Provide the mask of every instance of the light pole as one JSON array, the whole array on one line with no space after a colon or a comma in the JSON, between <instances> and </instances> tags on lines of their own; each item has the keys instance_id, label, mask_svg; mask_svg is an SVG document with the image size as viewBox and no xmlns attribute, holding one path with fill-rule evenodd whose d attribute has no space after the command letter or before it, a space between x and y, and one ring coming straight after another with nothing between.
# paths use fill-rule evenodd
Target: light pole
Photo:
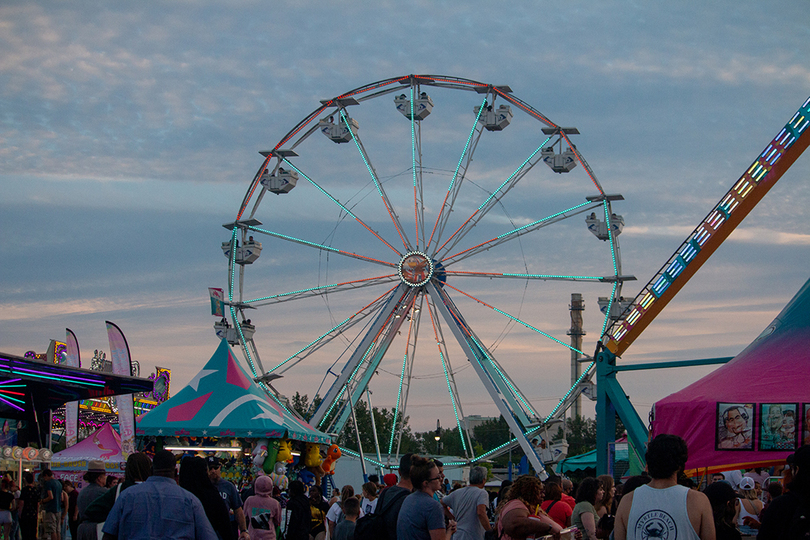
<instances>
[{"instance_id":1,"label":"light pole","mask_svg":"<svg viewBox=\"0 0 810 540\"><path fill-rule=\"evenodd\" d=\"M441 430L440 421L441 420L437 419L437 427L435 433L434 438L437 444L437 455L439 455L441 450L440 451L441 445L440 441L441 437Z\"/></svg>"}]
</instances>

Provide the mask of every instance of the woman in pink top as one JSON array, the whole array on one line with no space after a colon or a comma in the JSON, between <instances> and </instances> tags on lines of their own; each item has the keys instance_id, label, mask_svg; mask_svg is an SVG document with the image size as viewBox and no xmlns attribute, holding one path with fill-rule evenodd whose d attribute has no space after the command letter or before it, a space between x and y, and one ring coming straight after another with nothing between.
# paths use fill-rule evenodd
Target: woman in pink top
<instances>
[{"instance_id":1,"label":"woman in pink top","mask_svg":"<svg viewBox=\"0 0 810 540\"><path fill-rule=\"evenodd\" d=\"M254 486L255 495L248 497L244 504L243 510L248 524L248 530L251 540L276 540L276 529L281 523L281 508L279 502L272 498L273 482L268 476L259 476L256 480Z\"/></svg>"}]
</instances>

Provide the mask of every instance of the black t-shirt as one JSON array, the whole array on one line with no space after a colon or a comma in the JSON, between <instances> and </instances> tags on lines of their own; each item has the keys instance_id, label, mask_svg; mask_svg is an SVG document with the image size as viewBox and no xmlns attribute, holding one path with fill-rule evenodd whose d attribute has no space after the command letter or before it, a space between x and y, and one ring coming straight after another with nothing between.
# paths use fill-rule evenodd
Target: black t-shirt
<instances>
[{"instance_id":1,"label":"black t-shirt","mask_svg":"<svg viewBox=\"0 0 810 540\"><path fill-rule=\"evenodd\" d=\"M6 510L10 511L12 509L12 505L14 501L14 495L7 491L0 491L0 510Z\"/></svg>"},{"instance_id":2,"label":"black t-shirt","mask_svg":"<svg viewBox=\"0 0 810 540\"><path fill-rule=\"evenodd\" d=\"M406 496L412 492L406 488L395 485L382 490L374 513L380 513L384 508L385 510L383 517L388 533L389 540L393 540L397 538L397 522L400 510ZM386 502L393 500L393 504Z\"/></svg>"},{"instance_id":3,"label":"black t-shirt","mask_svg":"<svg viewBox=\"0 0 810 540\"><path fill-rule=\"evenodd\" d=\"M21 517L23 519L36 519L38 511L38 504L41 498L39 486L24 486L21 491L20 499L24 502Z\"/></svg>"}]
</instances>

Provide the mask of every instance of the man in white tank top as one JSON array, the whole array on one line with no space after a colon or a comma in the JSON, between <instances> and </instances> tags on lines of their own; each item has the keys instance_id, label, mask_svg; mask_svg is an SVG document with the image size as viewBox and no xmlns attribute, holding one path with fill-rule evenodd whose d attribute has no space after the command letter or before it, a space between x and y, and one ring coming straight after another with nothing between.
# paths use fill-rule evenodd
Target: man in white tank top
<instances>
[{"instance_id":1,"label":"man in white tank top","mask_svg":"<svg viewBox=\"0 0 810 540\"><path fill-rule=\"evenodd\" d=\"M704 494L677 484L678 473L684 469L688 455L686 442L676 435L661 434L649 443L646 454L648 472L652 478L651 482L622 497L615 519L615 540L715 540L715 530L710 502Z\"/></svg>"}]
</instances>

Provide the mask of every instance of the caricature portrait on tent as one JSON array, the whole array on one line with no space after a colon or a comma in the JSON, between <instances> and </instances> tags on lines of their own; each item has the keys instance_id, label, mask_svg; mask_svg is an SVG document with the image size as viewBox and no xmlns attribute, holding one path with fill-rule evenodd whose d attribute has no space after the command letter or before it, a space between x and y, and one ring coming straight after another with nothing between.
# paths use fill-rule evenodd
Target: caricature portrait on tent
<instances>
[{"instance_id":1,"label":"caricature portrait on tent","mask_svg":"<svg viewBox=\"0 0 810 540\"><path fill-rule=\"evenodd\" d=\"M793 451L797 448L798 430L800 425L799 418L799 405L795 403L762 403L760 407L760 423L759 450L788 450Z\"/></svg>"},{"instance_id":2,"label":"caricature portrait on tent","mask_svg":"<svg viewBox=\"0 0 810 540\"><path fill-rule=\"evenodd\" d=\"M753 450L753 432L755 407L753 403L728 403L718 402L716 418L716 450Z\"/></svg>"}]
</instances>

